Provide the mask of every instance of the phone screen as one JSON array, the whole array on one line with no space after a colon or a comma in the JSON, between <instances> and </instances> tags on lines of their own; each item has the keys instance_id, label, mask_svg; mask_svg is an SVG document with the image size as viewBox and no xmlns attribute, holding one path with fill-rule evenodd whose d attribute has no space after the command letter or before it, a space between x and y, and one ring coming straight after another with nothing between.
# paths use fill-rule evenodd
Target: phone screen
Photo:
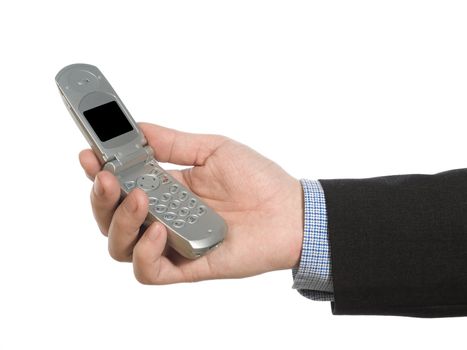
<instances>
[{"instance_id":1,"label":"phone screen","mask_svg":"<svg viewBox=\"0 0 467 350\"><path fill-rule=\"evenodd\" d=\"M96 134L102 142L107 141L123 134L133 130L132 126L121 109L115 101L112 101L107 103L83 112L86 119L93 129Z\"/></svg>"}]
</instances>

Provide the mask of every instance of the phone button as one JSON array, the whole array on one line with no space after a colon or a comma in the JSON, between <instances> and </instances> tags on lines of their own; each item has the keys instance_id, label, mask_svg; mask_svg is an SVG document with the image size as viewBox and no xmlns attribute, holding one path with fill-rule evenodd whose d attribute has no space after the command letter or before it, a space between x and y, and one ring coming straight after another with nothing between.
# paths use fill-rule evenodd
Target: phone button
<instances>
[{"instance_id":1,"label":"phone button","mask_svg":"<svg viewBox=\"0 0 467 350\"><path fill-rule=\"evenodd\" d=\"M172 201L169 205L170 209L176 210L177 209L180 207L180 201L176 200Z\"/></svg>"},{"instance_id":2,"label":"phone button","mask_svg":"<svg viewBox=\"0 0 467 350\"><path fill-rule=\"evenodd\" d=\"M164 214L163 218L168 221L172 221L173 220L177 217L176 213L170 212L168 212Z\"/></svg>"},{"instance_id":3,"label":"phone button","mask_svg":"<svg viewBox=\"0 0 467 350\"><path fill-rule=\"evenodd\" d=\"M178 192L179 188L180 187L176 184L174 184L170 187L170 191L172 194L176 194Z\"/></svg>"},{"instance_id":4,"label":"phone button","mask_svg":"<svg viewBox=\"0 0 467 350\"><path fill-rule=\"evenodd\" d=\"M180 217L184 217L188 215L190 212L189 208L185 207L183 207L179 210L178 214Z\"/></svg>"},{"instance_id":5,"label":"phone button","mask_svg":"<svg viewBox=\"0 0 467 350\"><path fill-rule=\"evenodd\" d=\"M156 205L155 208L156 213L163 213L167 211L167 206L162 204L158 204L160 205Z\"/></svg>"},{"instance_id":6,"label":"phone button","mask_svg":"<svg viewBox=\"0 0 467 350\"><path fill-rule=\"evenodd\" d=\"M189 209L190 208L194 208L196 206L197 202L198 201L194 198L191 198L188 204Z\"/></svg>"},{"instance_id":7,"label":"phone button","mask_svg":"<svg viewBox=\"0 0 467 350\"><path fill-rule=\"evenodd\" d=\"M149 197L148 202L149 202L149 206L154 206L158 204L159 200L158 198L154 197Z\"/></svg>"},{"instance_id":8,"label":"phone button","mask_svg":"<svg viewBox=\"0 0 467 350\"><path fill-rule=\"evenodd\" d=\"M179 196L179 200L183 202L184 201L188 198L188 193L185 191L181 191L183 192L180 192Z\"/></svg>"},{"instance_id":9,"label":"phone button","mask_svg":"<svg viewBox=\"0 0 467 350\"><path fill-rule=\"evenodd\" d=\"M187 223L191 224L195 224L198 220L198 216L196 215L190 215L186 220Z\"/></svg>"},{"instance_id":10,"label":"phone button","mask_svg":"<svg viewBox=\"0 0 467 350\"><path fill-rule=\"evenodd\" d=\"M160 184L160 181L157 176L150 174L147 174L140 176L136 181L137 186L142 189L146 191L152 191L158 188Z\"/></svg>"},{"instance_id":11,"label":"phone button","mask_svg":"<svg viewBox=\"0 0 467 350\"><path fill-rule=\"evenodd\" d=\"M196 211L197 213L197 215L201 216L205 214L207 210L205 206L202 205L198 207Z\"/></svg>"},{"instance_id":12,"label":"phone button","mask_svg":"<svg viewBox=\"0 0 467 350\"><path fill-rule=\"evenodd\" d=\"M161 176L161 180L162 184L163 184L167 185L171 183L171 182L168 176L164 174L164 175Z\"/></svg>"},{"instance_id":13,"label":"phone button","mask_svg":"<svg viewBox=\"0 0 467 350\"><path fill-rule=\"evenodd\" d=\"M172 197L173 196L169 193L164 193L162 196L161 200L164 202L166 202L170 201L170 200Z\"/></svg>"},{"instance_id":14,"label":"phone button","mask_svg":"<svg viewBox=\"0 0 467 350\"><path fill-rule=\"evenodd\" d=\"M135 181L128 181L124 183L124 185L127 190L131 190L132 189L136 186Z\"/></svg>"},{"instance_id":15,"label":"phone button","mask_svg":"<svg viewBox=\"0 0 467 350\"><path fill-rule=\"evenodd\" d=\"M181 228L185 225L185 221L183 220L182 220L178 219L180 220L176 220L173 222L173 226L176 228Z\"/></svg>"}]
</instances>

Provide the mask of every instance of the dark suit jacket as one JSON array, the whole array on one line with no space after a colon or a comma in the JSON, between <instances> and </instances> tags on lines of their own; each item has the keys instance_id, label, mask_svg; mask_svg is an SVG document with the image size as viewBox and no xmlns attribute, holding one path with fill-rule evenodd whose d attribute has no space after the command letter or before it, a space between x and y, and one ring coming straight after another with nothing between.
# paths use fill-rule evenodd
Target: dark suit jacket
<instances>
[{"instance_id":1,"label":"dark suit jacket","mask_svg":"<svg viewBox=\"0 0 467 350\"><path fill-rule=\"evenodd\" d=\"M327 212L335 300L332 304L333 314L372 314L428 317L461 316L467 315L467 168L430 175L414 175L392 176L364 179L320 180L325 193Z\"/></svg>"}]
</instances>

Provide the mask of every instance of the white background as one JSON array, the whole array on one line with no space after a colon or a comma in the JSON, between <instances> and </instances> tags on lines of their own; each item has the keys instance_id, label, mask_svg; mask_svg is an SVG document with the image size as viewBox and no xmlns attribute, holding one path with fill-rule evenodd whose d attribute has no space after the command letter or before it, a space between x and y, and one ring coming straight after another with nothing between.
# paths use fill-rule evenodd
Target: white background
<instances>
[{"instance_id":1,"label":"white background","mask_svg":"<svg viewBox=\"0 0 467 350\"><path fill-rule=\"evenodd\" d=\"M197 348L214 349L261 348L326 348L393 349L413 347L431 349L464 344L465 318L428 320L394 317L332 316L329 303L311 302L292 290L291 271L282 271L242 280L215 281L159 287L140 286L133 277L130 265L114 262L107 254L106 239L98 233L89 207L90 182L84 177L77 160L78 151L87 145L62 104L53 77L66 64L84 62L99 65L136 119L189 131L225 134L249 145L279 163L295 177L318 178L359 177L406 173L433 173L467 165L465 132L467 81L467 8L462 1L127 1L4 1L0 7L0 99L2 204L0 242L0 349L136 349Z\"/></svg>"}]
</instances>

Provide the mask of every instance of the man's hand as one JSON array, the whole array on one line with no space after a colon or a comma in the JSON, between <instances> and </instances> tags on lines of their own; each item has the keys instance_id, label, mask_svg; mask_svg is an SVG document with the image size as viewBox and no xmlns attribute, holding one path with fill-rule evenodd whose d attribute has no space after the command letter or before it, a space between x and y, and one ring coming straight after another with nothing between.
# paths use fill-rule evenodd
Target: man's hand
<instances>
[{"instance_id":1,"label":"man's hand","mask_svg":"<svg viewBox=\"0 0 467 350\"><path fill-rule=\"evenodd\" d=\"M274 270L292 268L298 264L301 250L303 230L303 207L301 184L277 165L246 146L222 136L191 134L144 123L139 125L159 161L194 166L181 171L169 171L173 176L201 198L227 221L228 232L223 243L203 257L193 260L185 259L171 249L166 249L167 232L165 226L157 222L153 223L138 240L139 230L148 212L148 201L145 193L138 189L133 190L119 206L120 189L118 181L111 173L103 171L94 153L90 149L80 152L80 162L86 173L94 182L91 198L94 215L102 233L108 237L110 255L116 260L133 262L135 277L143 284L164 284L220 278L237 278L250 276Z\"/></svg>"}]
</instances>

